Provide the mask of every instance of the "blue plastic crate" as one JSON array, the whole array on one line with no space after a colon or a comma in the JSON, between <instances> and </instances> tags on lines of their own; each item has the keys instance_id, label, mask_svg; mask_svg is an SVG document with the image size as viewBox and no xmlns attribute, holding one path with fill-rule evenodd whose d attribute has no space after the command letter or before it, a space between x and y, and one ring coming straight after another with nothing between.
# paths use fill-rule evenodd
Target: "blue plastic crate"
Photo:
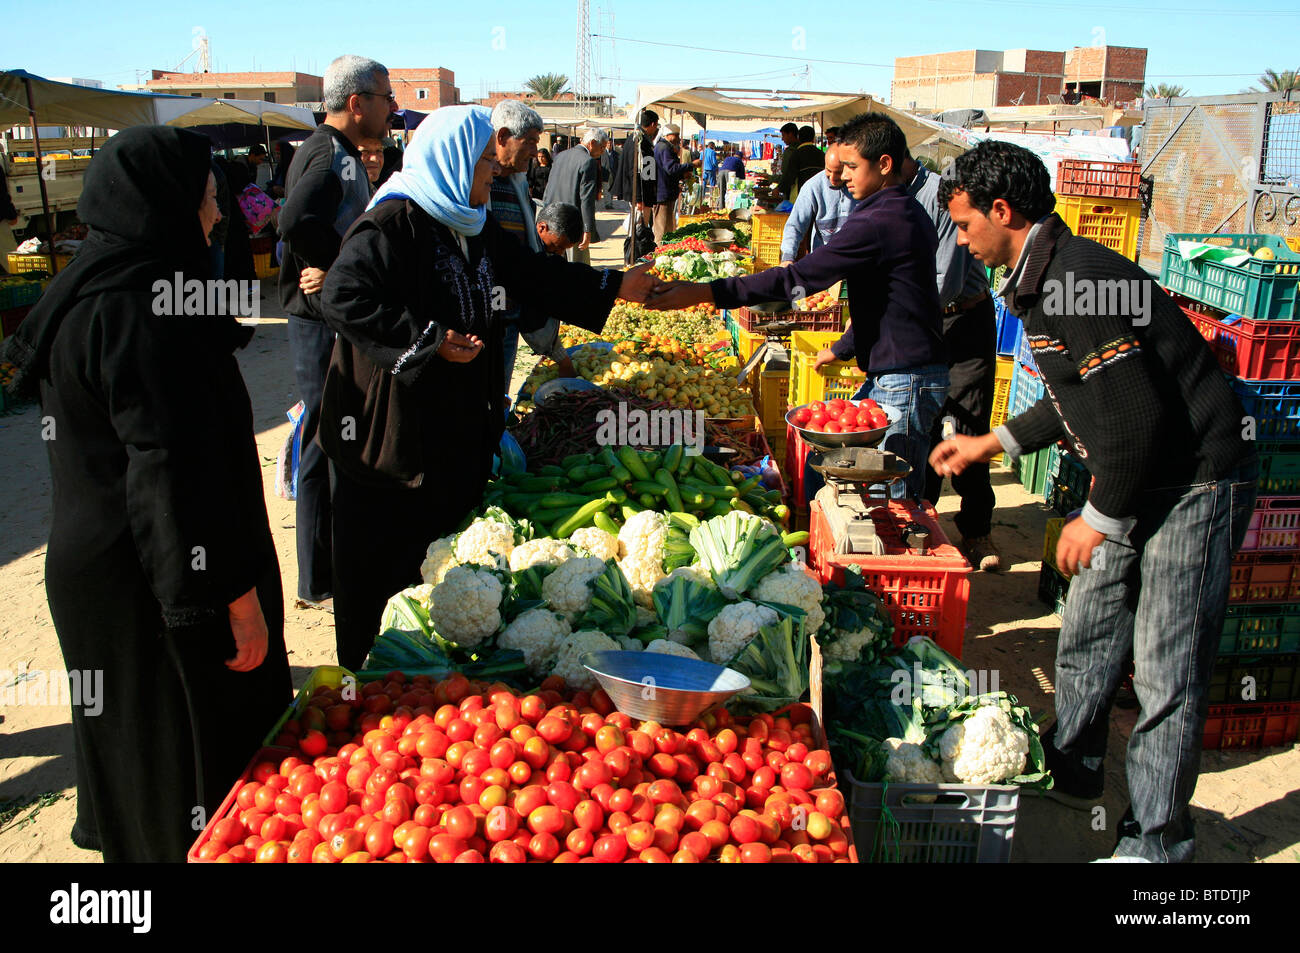
<instances>
[{"instance_id":1,"label":"blue plastic crate","mask_svg":"<svg viewBox=\"0 0 1300 953\"><path fill-rule=\"evenodd\" d=\"M1008 414L1008 419L1013 418L1026 411L1045 395L1045 388L1041 379L1033 369L1017 364L1013 371L1010 408Z\"/></svg>"},{"instance_id":2,"label":"blue plastic crate","mask_svg":"<svg viewBox=\"0 0 1300 953\"><path fill-rule=\"evenodd\" d=\"M1069 451L1054 445L1050 449L1044 493L1045 499L1057 512L1064 516L1083 507L1088 498L1092 477L1085 464Z\"/></svg>"},{"instance_id":3,"label":"blue plastic crate","mask_svg":"<svg viewBox=\"0 0 1300 953\"><path fill-rule=\"evenodd\" d=\"M1021 332L1019 336L1016 355L1018 363L1035 371L1038 370L1030 345L1028 338L1022 327Z\"/></svg>"},{"instance_id":4,"label":"blue plastic crate","mask_svg":"<svg viewBox=\"0 0 1300 953\"><path fill-rule=\"evenodd\" d=\"M1300 443L1300 383L1275 381L1253 381L1231 378L1231 386L1241 401L1246 414L1255 419L1255 439L1269 443Z\"/></svg>"},{"instance_id":5,"label":"blue plastic crate","mask_svg":"<svg viewBox=\"0 0 1300 953\"><path fill-rule=\"evenodd\" d=\"M994 300L996 317L997 337L997 355L1002 356L1016 356L1022 335L1022 321L1008 311L1003 298L995 295Z\"/></svg>"}]
</instances>

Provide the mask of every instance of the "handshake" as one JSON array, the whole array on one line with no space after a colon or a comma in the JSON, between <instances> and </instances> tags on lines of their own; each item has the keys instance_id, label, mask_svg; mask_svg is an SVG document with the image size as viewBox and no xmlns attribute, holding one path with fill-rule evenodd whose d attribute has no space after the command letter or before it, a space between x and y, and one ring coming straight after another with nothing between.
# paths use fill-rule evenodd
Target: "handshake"
<instances>
[{"instance_id":1,"label":"handshake","mask_svg":"<svg viewBox=\"0 0 1300 953\"><path fill-rule=\"evenodd\" d=\"M649 274L651 264L647 262L629 269L623 273L619 297L654 310L684 310L700 304L713 304L712 289L708 283L678 282L666 282Z\"/></svg>"}]
</instances>

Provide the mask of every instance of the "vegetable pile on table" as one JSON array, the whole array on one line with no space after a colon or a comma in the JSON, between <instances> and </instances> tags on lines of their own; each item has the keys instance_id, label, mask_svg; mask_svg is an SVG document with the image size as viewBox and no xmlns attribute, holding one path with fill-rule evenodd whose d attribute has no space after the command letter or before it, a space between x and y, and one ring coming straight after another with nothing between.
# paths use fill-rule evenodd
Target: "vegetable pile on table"
<instances>
[{"instance_id":1,"label":"vegetable pile on table","mask_svg":"<svg viewBox=\"0 0 1300 953\"><path fill-rule=\"evenodd\" d=\"M713 220L685 225L663 236L664 243L673 243L692 238L703 239L711 230L724 229L732 231L735 235L735 244L743 248L748 248L750 244L752 228L750 223L742 221L730 221L725 215Z\"/></svg>"},{"instance_id":2,"label":"vegetable pile on table","mask_svg":"<svg viewBox=\"0 0 1300 953\"><path fill-rule=\"evenodd\" d=\"M738 380L735 358L720 360L721 367L686 363L653 356L637 351L634 345L624 343L611 350L584 346L572 356L574 368L582 378L602 387L631 392L653 400L663 400L676 408L701 410L710 416L736 417L755 414L752 395ZM521 388L521 394L530 395L543 383L559 376L554 363L546 362L535 369ZM529 409L531 403L526 397L518 402L518 409Z\"/></svg>"},{"instance_id":3,"label":"vegetable pile on table","mask_svg":"<svg viewBox=\"0 0 1300 953\"><path fill-rule=\"evenodd\" d=\"M1030 712L1013 696L1001 691L978 693L960 662L927 638L915 637L899 650L872 662L860 659L827 664L824 675L826 714L832 749L859 782L1011 784L1037 788L1051 788L1037 726Z\"/></svg>"},{"instance_id":4,"label":"vegetable pile on table","mask_svg":"<svg viewBox=\"0 0 1300 953\"><path fill-rule=\"evenodd\" d=\"M849 862L850 842L844 828L845 800L834 784L830 752L816 747L807 706L737 719L724 709L709 712L684 732L617 713L603 690L576 689L554 676L528 695L459 674L440 680L394 672L349 694L323 686L309 699L305 714L286 728L296 747L258 761L227 815L214 820L198 853L201 861L270 863L779 862Z\"/></svg>"},{"instance_id":5,"label":"vegetable pile on table","mask_svg":"<svg viewBox=\"0 0 1300 953\"><path fill-rule=\"evenodd\" d=\"M719 278L740 276L752 273L753 259L730 250L717 252L682 249L656 254L650 273L665 281L680 280L696 282L709 281Z\"/></svg>"}]
</instances>

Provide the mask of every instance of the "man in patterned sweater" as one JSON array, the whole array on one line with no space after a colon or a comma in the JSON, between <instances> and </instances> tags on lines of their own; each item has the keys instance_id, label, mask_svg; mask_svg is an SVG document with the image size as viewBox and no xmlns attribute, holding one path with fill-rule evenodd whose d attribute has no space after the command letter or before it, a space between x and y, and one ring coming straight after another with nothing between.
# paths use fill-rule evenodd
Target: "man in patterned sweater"
<instances>
[{"instance_id":1,"label":"man in patterned sweater","mask_svg":"<svg viewBox=\"0 0 1300 953\"><path fill-rule=\"evenodd\" d=\"M1056 792L1079 803L1101 797L1109 711L1131 655L1141 710L1128 745L1127 767L1130 807L1119 827L1115 856L1159 862L1192 860L1195 834L1188 806L1196 783L1211 672L1225 615L1232 556L1242 542L1254 503L1257 470L1252 427L1207 346L1176 304L1133 262L1097 243L1074 236L1056 214L1047 169L1035 155L1017 146L989 140L957 159L939 193L959 231L957 240L987 265L1013 268L1001 290L1011 311L1021 317L1045 386L1043 400L985 437L958 436L935 449L930 460L938 473L952 474L1004 451L1016 456L1065 440L1094 477L1089 501L1079 517L1065 524L1056 553L1057 567L1072 577L1058 643L1055 726L1043 738Z\"/></svg>"}]
</instances>

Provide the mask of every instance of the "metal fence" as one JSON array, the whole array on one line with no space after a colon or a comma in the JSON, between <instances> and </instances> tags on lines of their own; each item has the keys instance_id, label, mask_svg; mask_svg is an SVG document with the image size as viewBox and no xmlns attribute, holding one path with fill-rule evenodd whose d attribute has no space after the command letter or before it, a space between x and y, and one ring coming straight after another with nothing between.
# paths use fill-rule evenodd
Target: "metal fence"
<instances>
[{"instance_id":1,"label":"metal fence","mask_svg":"<svg viewBox=\"0 0 1300 953\"><path fill-rule=\"evenodd\" d=\"M1143 174L1153 180L1152 198L1139 243L1139 261L1148 268L1158 267L1166 234L1187 232L1260 233L1300 237L1300 91L1284 93L1260 93L1147 101L1144 106L1145 125L1140 155Z\"/></svg>"}]
</instances>

